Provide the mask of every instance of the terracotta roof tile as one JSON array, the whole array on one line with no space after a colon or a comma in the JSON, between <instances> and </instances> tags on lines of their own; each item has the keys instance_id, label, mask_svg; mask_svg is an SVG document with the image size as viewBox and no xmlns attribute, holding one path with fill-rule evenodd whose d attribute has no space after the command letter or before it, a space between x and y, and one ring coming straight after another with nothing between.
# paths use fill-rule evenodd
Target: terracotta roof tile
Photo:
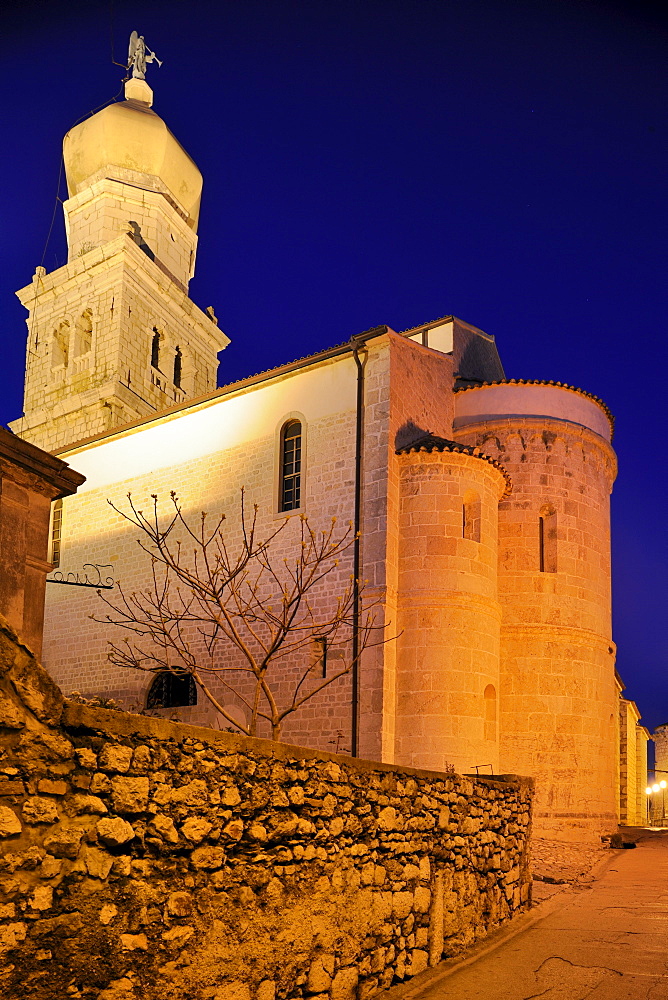
<instances>
[{"instance_id":1,"label":"terracotta roof tile","mask_svg":"<svg viewBox=\"0 0 668 1000\"><path fill-rule=\"evenodd\" d=\"M489 382L483 382L475 385L467 386L460 386L455 388L455 393L471 391L489 386L508 384L523 385L537 385L552 386L565 389L579 394L591 400L599 406L607 416L611 426L611 437L614 432L615 418L609 408L601 398L587 391L572 385L558 381L552 380L524 379L505 379Z\"/></svg>"},{"instance_id":2,"label":"terracotta roof tile","mask_svg":"<svg viewBox=\"0 0 668 1000\"><path fill-rule=\"evenodd\" d=\"M485 461L501 472L506 482L506 487L502 496L502 500L508 497L512 490L512 480L503 466L497 460L481 451L479 447L459 443L430 433L426 433L410 443L396 450L396 454L405 454L424 451L430 453L434 451L441 452L450 452L466 454Z\"/></svg>"}]
</instances>

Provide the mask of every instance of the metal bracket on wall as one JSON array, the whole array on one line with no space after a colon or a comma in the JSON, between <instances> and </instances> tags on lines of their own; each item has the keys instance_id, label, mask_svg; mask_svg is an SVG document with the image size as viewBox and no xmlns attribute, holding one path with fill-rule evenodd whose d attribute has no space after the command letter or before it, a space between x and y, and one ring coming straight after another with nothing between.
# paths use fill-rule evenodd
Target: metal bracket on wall
<instances>
[{"instance_id":1,"label":"metal bracket on wall","mask_svg":"<svg viewBox=\"0 0 668 1000\"><path fill-rule=\"evenodd\" d=\"M85 563L81 572L68 572L65 576L61 571L57 571L52 577L47 577L46 582L50 583L73 586L86 587L97 589L113 589L115 582L113 575L107 575L103 577L102 570L113 569L113 564L97 564Z\"/></svg>"}]
</instances>

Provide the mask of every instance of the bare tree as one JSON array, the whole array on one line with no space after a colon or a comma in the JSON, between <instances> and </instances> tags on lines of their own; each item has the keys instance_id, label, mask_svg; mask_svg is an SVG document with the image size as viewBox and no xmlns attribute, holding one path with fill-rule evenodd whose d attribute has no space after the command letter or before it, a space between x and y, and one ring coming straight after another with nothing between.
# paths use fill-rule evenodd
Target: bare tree
<instances>
[{"instance_id":1,"label":"bare tree","mask_svg":"<svg viewBox=\"0 0 668 1000\"><path fill-rule=\"evenodd\" d=\"M257 505L249 522L241 491L240 542L235 546L227 542L225 514L213 520L203 511L192 525L183 512L179 498L172 492L170 513L161 518L157 494L152 496L152 510L147 517L128 494L127 512L108 501L115 511L141 532L138 544L151 560L150 586L127 594L119 584L119 595L112 600L97 592L112 613L94 620L112 623L135 634L133 638L110 644L110 659L115 665L157 673L167 671L177 676L191 676L214 707L229 722L250 736L256 735L260 719L269 724L273 740L279 740L283 721L325 688L352 671L355 665L349 650L356 595L362 605L363 588L350 577L337 594L333 572L356 540L351 525L337 533L336 517L325 530L315 531L301 514L293 558L276 557L277 539L288 529L289 518L259 538ZM365 648L383 643L382 626L374 624L376 603L367 605L359 616L357 661ZM336 643L344 647L343 657L329 676L316 676L317 663L312 654L315 639L325 648ZM245 726L223 706L211 687L221 686L236 695L249 711ZM278 681L292 678L290 694L279 704Z\"/></svg>"}]
</instances>

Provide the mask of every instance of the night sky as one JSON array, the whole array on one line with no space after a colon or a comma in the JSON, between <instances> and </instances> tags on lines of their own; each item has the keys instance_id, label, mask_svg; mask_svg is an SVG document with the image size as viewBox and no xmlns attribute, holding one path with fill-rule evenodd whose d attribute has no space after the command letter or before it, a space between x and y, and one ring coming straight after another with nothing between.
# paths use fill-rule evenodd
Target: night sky
<instances>
[{"instance_id":1,"label":"night sky","mask_svg":"<svg viewBox=\"0 0 668 1000\"><path fill-rule=\"evenodd\" d=\"M488 0L221 1L216 3L28 2L3 9L3 206L0 313L4 352L0 423L21 415L25 341L24 312L13 292L28 283L41 259L49 272L67 260L60 203L45 251L57 191L67 197L59 166L63 133L92 110L119 96L124 71L111 61L126 62L128 34L136 28L165 64L148 68L157 110L205 174L197 270L189 294L202 307L212 304L232 344L221 356L220 385L325 348L381 323L400 330L452 313L495 336L508 377L556 379L601 395L618 419L615 441L621 468L613 496L614 631L620 672L648 727L668 721L667 473L664 453L667 289L665 271L668 73L668 17L649 3Z\"/></svg>"}]
</instances>

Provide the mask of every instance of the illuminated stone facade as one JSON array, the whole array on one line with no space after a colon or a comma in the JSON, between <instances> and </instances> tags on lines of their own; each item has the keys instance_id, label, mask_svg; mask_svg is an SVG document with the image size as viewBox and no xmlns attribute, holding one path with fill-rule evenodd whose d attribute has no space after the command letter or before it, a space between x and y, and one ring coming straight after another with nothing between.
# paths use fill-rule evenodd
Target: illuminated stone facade
<instances>
[{"instance_id":1,"label":"illuminated stone facade","mask_svg":"<svg viewBox=\"0 0 668 1000\"><path fill-rule=\"evenodd\" d=\"M668 825L668 818L667 789L661 787L662 782L668 783L668 724L662 724L655 729L651 737L654 743L654 756L655 760L653 776L651 780L651 795L646 793L641 797L645 800L642 806L654 824L663 826ZM660 790L654 791L658 784Z\"/></svg>"},{"instance_id":2,"label":"illuminated stone facade","mask_svg":"<svg viewBox=\"0 0 668 1000\"><path fill-rule=\"evenodd\" d=\"M631 826L644 826L647 819L647 795L645 791L648 779L647 756L647 744L650 738L649 730L640 724L640 713L635 703L622 697L620 701L620 732L621 742L620 765L620 823Z\"/></svg>"},{"instance_id":3,"label":"illuminated stone facade","mask_svg":"<svg viewBox=\"0 0 668 1000\"><path fill-rule=\"evenodd\" d=\"M451 316L398 334L385 326L354 338L350 343L214 391L216 352L228 343L210 314L200 312L186 296L194 258L199 172L150 108L148 93L137 96L90 119L65 141L71 200L65 205L72 260L53 275L40 274L20 295L30 312L25 416L13 425L21 436L54 450L87 478L85 485L64 503L60 571L77 573L85 563L106 564L128 592L146 585L149 569L132 529L106 503L122 506L129 491L140 506L175 489L189 514L227 512L234 545L241 488L258 510L262 532L280 524L280 440L287 421L300 420L302 432L301 502L275 545L278 556L291 557L302 512L319 528L335 515L343 524L354 519L356 489L360 496L361 574L370 597L377 599L389 642L364 653L360 669L358 755L414 767L523 774L536 777L536 827L549 836L588 840L612 829L618 820L621 728L611 632L609 496L616 471L610 414L596 397L559 383L506 381L493 337ZM111 629L90 619L103 611L94 590L52 586L48 592L44 662L63 689L110 696L144 707L151 675L114 668L106 658ZM324 750L353 747L350 674L311 700L285 725L284 739ZM353 558L344 558L317 599L328 607L351 576ZM201 702L177 711L183 720L226 725ZM287 698L302 660L284 666L277 692ZM217 695L242 714L241 700L220 688ZM183 359L180 379L170 378L177 345ZM146 134L145 160L137 161L137 134ZM626 779L638 783L639 765L630 770L628 745ZM234 660L221 651L220 665L234 667Z\"/></svg>"},{"instance_id":4,"label":"illuminated stone facade","mask_svg":"<svg viewBox=\"0 0 668 1000\"><path fill-rule=\"evenodd\" d=\"M80 438L98 434L216 388L217 352L229 342L212 317L187 298L188 283L193 274L197 239L196 234L202 179L198 169L151 107L152 93L143 81L129 81L130 93L138 95L110 106L72 129L64 139L64 152L69 198L64 204L69 263L49 274L39 266L31 283L17 293L28 314L24 416L12 423L13 431L51 452Z\"/></svg>"},{"instance_id":5,"label":"illuminated stone facade","mask_svg":"<svg viewBox=\"0 0 668 1000\"><path fill-rule=\"evenodd\" d=\"M512 759L520 772L534 774L542 788L541 775L560 775L547 796L538 798L537 811L557 827L588 827L595 815L603 828L614 820L611 798L617 764L618 695L614 674L615 651L611 636L609 497L616 471L615 457L610 446L611 423L597 402L562 386L508 383L465 391L456 424L456 438L476 445L502 463L512 479L513 491L499 506L499 600L502 608L501 657L505 670L504 693L500 707L500 753L504 759Z\"/></svg>"},{"instance_id":6,"label":"illuminated stone facade","mask_svg":"<svg viewBox=\"0 0 668 1000\"><path fill-rule=\"evenodd\" d=\"M76 491L84 478L65 463L17 437L0 426L0 614L17 631L36 656L41 654L43 629L46 577L51 568L48 558L48 541L51 504Z\"/></svg>"}]
</instances>

